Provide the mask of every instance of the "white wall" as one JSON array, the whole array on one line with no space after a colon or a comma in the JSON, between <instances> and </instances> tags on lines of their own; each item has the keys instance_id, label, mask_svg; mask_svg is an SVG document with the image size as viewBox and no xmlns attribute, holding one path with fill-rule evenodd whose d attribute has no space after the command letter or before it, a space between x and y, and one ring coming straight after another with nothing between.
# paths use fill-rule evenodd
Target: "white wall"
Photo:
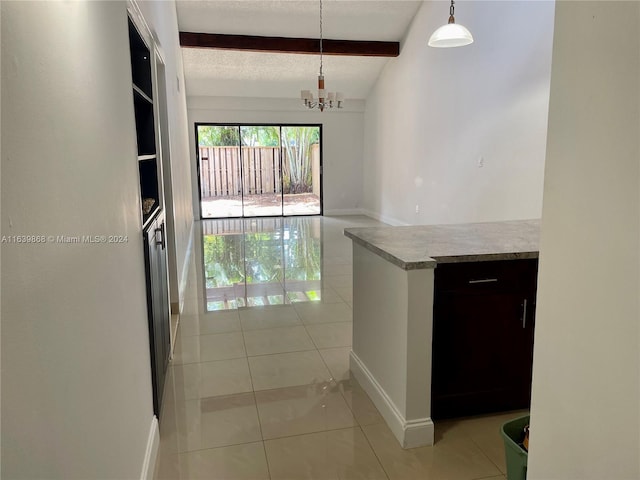
<instances>
[{"instance_id":1,"label":"white wall","mask_svg":"<svg viewBox=\"0 0 640 480\"><path fill-rule=\"evenodd\" d=\"M636 2L561 2L557 2L552 72L537 308L528 480L597 480L634 480L640 478L639 312L640 150L638 142L640 126L640 5Z\"/></svg>"},{"instance_id":2,"label":"white wall","mask_svg":"<svg viewBox=\"0 0 640 480\"><path fill-rule=\"evenodd\" d=\"M449 18L446 2L424 2L401 46L401 56L390 61L367 99L365 117L363 206L374 216L393 223L433 224L539 218L541 213L553 20L553 2L501 1L456 2L456 20L471 29L476 43L461 48L445 49L429 48L427 42L430 34ZM479 168L480 157L485 165Z\"/></svg>"},{"instance_id":3,"label":"white wall","mask_svg":"<svg viewBox=\"0 0 640 480\"><path fill-rule=\"evenodd\" d=\"M2 478L98 478L133 479L141 476L153 415L135 128L131 86L126 2L2 2L2 168L1 235L127 235L129 242L117 244L57 244L50 240L45 244L2 244L2 459ZM188 187L181 202L190 202ZM157 11L170 8L158 2Z\"/></svg>"},{"instance_id":4,"label":"white wall","mask_svg":"<svg viewBox=\"0 0 640 480\"><path fill-rule=\"evenodd\" d=\"M323 162L323 192L324 214L354 213L360 211L362 190L363 101L348 100L345 110L318 112L305 110L300 101L283 99L223 97L188 97L187 102L188 108L192 163L194 216L199 217L199 205L195 149L195 122L230 123L299 123L322 124L323 146L322 156Z\"/></svg>"},{"instance_id":5,"label":"white wall","mask_svg":"<svg viewBox=\"0 0 640 480\"><path fill-rule=\"evenodd\" d=\"M173 209L173 221L168 223L169 228L173 227L175 231L174 242L168 246L175 250L176 271L170 273L178 280L171 285L171 303L179 303L183 300L188 264L188 254L193 223L193 214L188 133L185 85L181 49L179 45L176 6L174 1L157 1L142 1L138 3L143 14L159 46L165 61L167 89L167 104L170 147L171 171L164 174L171 177L173 205L166 205L167 209Z\"/></svg>"}]
</instances>

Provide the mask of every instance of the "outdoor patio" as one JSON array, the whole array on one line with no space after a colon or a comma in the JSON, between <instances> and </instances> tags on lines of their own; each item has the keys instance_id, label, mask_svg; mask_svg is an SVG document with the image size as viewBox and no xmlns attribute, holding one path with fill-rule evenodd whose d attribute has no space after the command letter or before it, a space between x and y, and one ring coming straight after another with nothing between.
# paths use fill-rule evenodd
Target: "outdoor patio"
<instances>
[{"instance_id":1,"label":"outdoor patio","mask_svg":"<svg viewBox=\"0 0 640 480\"><path fill-rule=\"evenodd\" d=\"M320 198L313 193L293 194L266 193L254 195L210 197L204 198L201 202L202 218L248 217L259 216L275 216L286 215L290 216L320 214Z\"/></svg>"}]
</instances>

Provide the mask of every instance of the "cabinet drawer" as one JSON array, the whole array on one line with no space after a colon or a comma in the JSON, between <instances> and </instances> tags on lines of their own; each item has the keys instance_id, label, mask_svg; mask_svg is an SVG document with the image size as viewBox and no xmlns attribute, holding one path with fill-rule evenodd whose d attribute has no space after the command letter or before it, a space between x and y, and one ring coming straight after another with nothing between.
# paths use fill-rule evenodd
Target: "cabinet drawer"
<instances>
[{"instance_id":1,"label":"cabinet drawer","mask_svg":"<svg viewBox=\"0 0 640 480\"><path fill-rule=\"evenodd\" d=\"M439 264L435 270L435 291L456 291L468 293L528 291L535 290L536 286L538 259L523 259L521 260L507 260L480 262L450 263Z\"/></svg>"}]
</instances>

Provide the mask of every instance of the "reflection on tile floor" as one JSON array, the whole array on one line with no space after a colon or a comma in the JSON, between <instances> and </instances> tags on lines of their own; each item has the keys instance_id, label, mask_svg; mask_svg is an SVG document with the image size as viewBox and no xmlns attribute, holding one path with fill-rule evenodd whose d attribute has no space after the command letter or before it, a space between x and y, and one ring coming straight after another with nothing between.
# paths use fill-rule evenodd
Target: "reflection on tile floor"
<instances>
[{"instance_id":1,"label":"reflection on tile floor","mask_svg":"<svg viewBox=\"0 0 640 480\"><path fill-rule=\"evenodd\" d=\"M167 376L160 426L161 442L155 478L183 480L280 479L371 479L446 480L505 479L506 470L499 427L517 413L443 422L436 424L436 446L402 450L372 402L349 373L352 316L351 243L342 233L344 228L380 224L363 216L203 221L196 224L197 236L173 360Z\"/></svg>"},{"instance_id":2,"label":"reflection on tile floor","mask_svg":"<svg viewBox=\"0 0 640 480\"><path fill-rule=\"evenodd\" d=\"M276 218L213 220L202 220L201 248L204 265L202 289L205 293L206 311L212 311L233 309L252 306L279 305L322 300L322 256L321 239L323 223L321 217L288 217Z\"/></svg>"}]
</instances>

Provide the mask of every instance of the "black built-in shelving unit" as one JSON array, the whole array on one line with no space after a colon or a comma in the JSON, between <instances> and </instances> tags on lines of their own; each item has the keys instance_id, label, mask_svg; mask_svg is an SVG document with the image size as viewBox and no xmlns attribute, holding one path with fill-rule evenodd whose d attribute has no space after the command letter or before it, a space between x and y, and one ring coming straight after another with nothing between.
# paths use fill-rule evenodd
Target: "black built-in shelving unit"
<instances>
[{"instance_id":1,"label":"black built-in shelving unit","mask_svg":"<svg viewBox=\"0 0 640 480\"><path fill-rule=\"evenodd\" d=\"M170 351L170 330L167 276L167 269L164 214L161 183L162 177L157 147L156 124L154 113L153 62L152 49L147 46L131 18L129 18L129 33L132 79L132 90L136 130L141 212L143 231L147 300L154 411L159 419L166 373L168 366ZM149 207L150 199L154 203Z\"/></svg>"}]
</instances>

